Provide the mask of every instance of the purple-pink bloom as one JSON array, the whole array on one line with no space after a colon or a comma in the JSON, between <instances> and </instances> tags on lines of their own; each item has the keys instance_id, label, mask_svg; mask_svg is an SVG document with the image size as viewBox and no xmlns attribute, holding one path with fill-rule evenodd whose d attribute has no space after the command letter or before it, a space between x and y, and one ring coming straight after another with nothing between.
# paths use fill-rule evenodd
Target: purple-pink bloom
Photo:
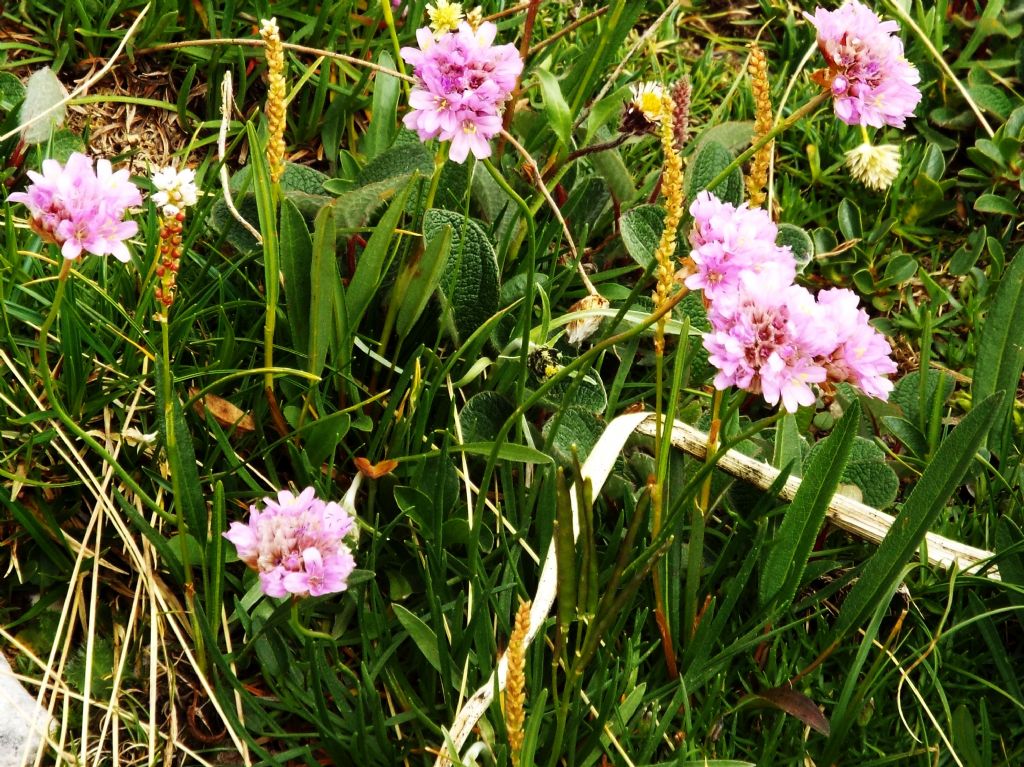
<instances>
[{"instance_id":1,"label":"purple-pink bloom","mask_svg":"<svg viewBox=\"0 0 1024 767\"><path fill-rule=\"evenodd\" d=\"M471 151L478 160L490 156L490 139L501 130L500 108L512 92L523 65L517 50L512 44L493 45L498 28L490 22L484 22L475 30L463 21L456 32L447 32L436 37L427 26L416 31L419 48L406 47L401 49L402 58L413 66L416 82L410 94L410 112L404 117L404 125L417 132L422 141L436 138L451 142L449 157L456 162L463 162Z\"/></svg>"},{"instance_id":2,"label":"purple-pink bloom","mask_svg":"<svg viewBox=\"0 0 1024 767\"><path fill-rule=\"evenodd\" d=\"M894 383L884 376L897 372L897 366L890 356L892 351L888 342L882 334L870 325L867 313L858 307L859 300L855 293L846 289L828 289L818 293L817 302L821 315L836 335L834 349L821 359L832 382L848 381L868 395L886 401Z\"/></svg>"},{"instance_id":3,"label":"purple-pink bloom","mask_svg":"<svg viewBox=\"0 0 1024 767\"><path fill-rule=\"evenodd\" d=\"M803 14L816 28L818 46L830 67L815 74L815 80L832 92L836 116L849 125L865 125L880 128L886 125L903 128L907 117L911 116L922 95L916 85L920 80L919 71L905 58L902 41L897 35L900 26L894 21L884 21L868 7L856 0L849 0L836 11L828 11L820 7L812 14Z\"/></svg>"},{"instance_id":4,"label":"purple-pink bloom","mask_svg":"<svg viewBox=\"0 0 1024 767\"><path fill-rule=\"evenodd\" d=\"M794 281L796 271L796 262L789 247L776 245L778 229L765 210L758 208L750 209L745 202L738 207L721 201L709 192L701 191L689 208L695 222L688 239L693 247L690 256L698 270L685 280L686 286L692 290L703 289L706 300L712 301L737 287L743 274L754 272L763 283L782 289Z\"/></svg>"},{"instance_id":5,"label":"purple-pink bloom","mask_svg":"<svg viewBox=\"0 0 1024 767\"><path fill-rule=\"evenodd\" d=\"M315 491L311 486L297 496L288 491L280 491L276 499L264 497L262 509L251 505L249 523L233 522L224 536L235 545L240 559L259 573L261 588L268 595L274 597L320 595L344 591L347 587L347 581L355 566L354 558L344 539L355 531L355 521L352 515L336 502L325 502L315 497Z\"/></svg>"},{"instance_id":6,"label":"purple-pink bloom","mask_svg":"<svg viewBox=\"0 0 1024 767\"><path fill-rule=\"evenodd\" d=\"M8 198L14 202L21 202L29 208L32 228L47 241L60 246L62 254L66 259L74 259L86 252L98 255L112 255L120 261L127 262L131 259L124 241L138 233L137 222L123 220L128 208L141 204L141 193L129 179L128 171L124 169L115 172L107 159L99 159L95 171L91 157L75 152L64 165L52 159L44 160L41 173L29 170L28 175L32 182L25 192L12 193Z\"/></svg>"},{"instance_id":7,"label":"purple-pink bloom","mask_svg":"<svg viewBox=\"0 0 1024 767\"><path fill-rule=\"evenodd\" d=\"M703 342L709 354L709 361L719 369L713 384L719 389L735 386L762 395L773 406L781 400L787 412L795 412L799 406L814 404L815 395L809 384L825 382L827 375L825 368L815 359L821 340L814 337L811 323L806 322L807 315L813 314L814 299L806 289L792 284L783 288L760 281L753 273L747 272L735 288L721 295L711 303L707 316L713 329L704 335Z\"/></svg>"}]
</instances>

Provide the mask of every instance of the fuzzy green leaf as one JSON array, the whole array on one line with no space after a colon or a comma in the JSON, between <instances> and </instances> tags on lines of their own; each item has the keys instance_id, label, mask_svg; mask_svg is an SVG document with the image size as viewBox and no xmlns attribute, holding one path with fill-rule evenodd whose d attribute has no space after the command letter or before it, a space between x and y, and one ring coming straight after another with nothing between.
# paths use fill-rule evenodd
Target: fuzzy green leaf
<instances>
[{"instance_id":1,"label":"fuzzy green leaf","mask_svg":"<svg viewBox=\"0 0 1024 767\"><path fill-rule=\"evenodd\" d=\"M439 284L439 292L445 312L446 321L453 336L458 340L465 340L488 320L498 309L499 288L497 259L491 243L482 227L475 221L456 212L440 209L430 209L424 214L423 229L428 243L440 235L446 226L451 228L452 235L451 244Z\"/></svg>"},{"instance_id":2,"label":"fuzzy green leaf","mask_svg":"<svg viewBox=\"0 0 1024 767\"><path fill-rule=\"evenodd\" d=\"M687 200L694 200L699 193L707 188L708 184L718 176L734 159L733 154L719 142L711 140L703 143L697 151L690 164L685 185ZM737 205L743 200L743 182L741 170L737 167L712 191L720 200Z\"/></svg>"},{"instance_id":3,"label":"fuzzy green leaf","mask_svg":"<svg viewBox=\"0 0 1024 767\"><path fill-rule=\"evenodd\" d=\"M803 228L787 223L780 223L778 227L778 234L776 244L790 247L797 265L798 272L802 272L814 257L814 244L809 234Z\"/></svg>"},{"instance_id":4,"label":"fuzzy green leaf","mask_svg":"<svg viewBox=\"0 0 1024 767\"><path fill-rule=\"evenodd\" d=\"M875 442L858 436L854 441L850 457L841 478L842 484L854 486L859 489L861 502L876 509L885 509L894 502L899 488L899 478L885 460L885 452ZM809 464L818 451L821 442L812 447L805 460L805 464Z\"/></svg>"},{"instance_id":5,"label":"fuzzy green leaf","mask_svg":"<svg viewBox=\"0 0 1024 767\"><path fill-rule=\"evenodd\" d=\"M646 204L637 206L625 212L620 219L620 230L623 243L628 253L638 264L646 269L653 259L664 228L665 211L659 206Z\"/></svg>"},{"instance_id":6,"label":"fuzzy green leaf","mask_svg":"<svg viewBox=\"0 0 1024 767\"><path fill-rule=\"evenodd\" d=\"M495 391L484 391L470 397L459 413L463 441L468 443L494 441L506 419L511 415L515 405L503 395Z\"/></svg>"},{"instance_id":7,"label":"fuzzy green leaf","mask_svg":"<svg viewBox=\"0 0 1024 767\"><path fill-rule=\"evenodd\" d=\"M598 440L604 428L603 422L589 410L574 406L561 410L558 428L551 440L551 431L556 418L549 419L542 430L546 449L560 465L572 465L574 450L580 462L584 461Z\"/></svg>"}]
</instances>

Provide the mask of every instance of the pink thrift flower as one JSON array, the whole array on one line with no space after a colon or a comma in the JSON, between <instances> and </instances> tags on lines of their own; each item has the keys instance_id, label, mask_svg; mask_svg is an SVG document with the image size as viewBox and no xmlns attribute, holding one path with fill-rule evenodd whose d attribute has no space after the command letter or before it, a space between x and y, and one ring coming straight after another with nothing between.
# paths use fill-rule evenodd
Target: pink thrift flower
<instances>
[{"instance_id":1,"label":"pink thrift flower","mask_svg":"<svg viewBox=\"0 0 1024 767\"><path fill-rule=\"evenodd\" d=\"M851 125L866 125L879 128L887 125L903 129L907 117L911 116L922 95L916 85L920 80L919 72L904 56L903 44L898 36L899 25L894 21L884 21L865 5L855 0L849 0L836 11L828 11L818 7L813 15L803 14L816 27L818 45L830 68L815 74L816 81L830 90L834 98L834 110L839 119Z\"/></svg>"},{"instance_id":2,"label":"pink thrift flower","mask_svg":"<svg viewBox=\"0 0 1024 767\"><path fill-rule=\"evenodd\" d=\"M703 290L707 301L714 301L718 296L736 289L743 274L753 273L766 285L771 285L781 289L792 283L796 274L796 264L790 248L776 245L778 230L767 212L759 208L751 209L745 203L737 207L721 201L709 192L701 191L689 208L695 222L688 239L694 248L689 255L698 269L684 281L691 290Z\"/></svg>"},{"instance_id":3,"label":"pink thrift flower","mask_svg":"<svg viewBox=\"0 0 1024 767\"><path fill-rule=\"evenodd\" d=\"M347 510L336 502L325 502L315 497L315 491L311 486L297 496L288 491L280 491L276 499L264 498L264 508L250 507L249 523L233 522L224 537L236 546L239 558L258 573L262 590L272 597L319 595L344 591L355 564L351 551L342 539L355 532L355 520Z\"/></svg>"},{"instance_id":4,"label":"pink thrift flower","mask_svg":"<svg viewBox=\"0 0 1024 767\"><path fill-rule=\"evenodd\" d=\"M704 335L704 345L709 353L709 361L719 369L713 384L719 389L735 386L764 396L768 403L774 405L781 401L787 411L794 412L799 406L814 404L815 395L809 384L826 381L826 370L814 357L820 343L813 337L812 327L804 318L813 312L814 298L803 287L792 285L782 288L762 282L748 272L735 288L712 302L707 316L713 329Z\"/></svg>"},{"instance_id":5,"label":"pink thrift flower","mask_svg":"<svg viewBox=\"0 0 1024 767\"><path fill-rule=\"evenodd\" d=\"M896 373L898 367L891 357L891 347L883 335L869 324L867 312L858 308L859 299L854 292L844 289L828 289L820 292L817 297L817 303L829 326L833 327L836 337L834 349L822 358L829 380L835 382L847 381L861 389L865 394L886 401L894 385L885 375Z\"/></svg>"},{"instance_id":6,"label":"pink thrift flower","mask_svg":"<svg viewBox=\"0 0 1024 767\"><path fill-rule=\"evenodd\" d=\"M405 126L417 132L422 141L435 138L451 142L449 157L456 162L463 162L470 152L480 160L491 154L490 139L501 130L501 107L511 93L522 70L522 61L514 45L492 45L498 29L493 23L484 22L475 30L463 21L456 32L447 32L436 37L427 26L416 31L419 48L406 47L401 49L402 58L413 66L416 82L410 94L410 111L404 118Z\"/></svg>"},{"instance_id":7,"label":"pink thrift flower","mask_svg":"<svg viewBox=\"0 0 1024 767\"><path fill-rule=\"evenodd\" d=\"M123 169L115 172L108 160L100 159L94 171L92 159L78 152L72 154L65 165L51 159L43 161L42 172L29 171L28 175L32 182L25 192L11 193L9 200L26 204L30 212L32 228L45 240L59 246L65 259L74 259L86 252L98 255L112 255L120 261L127 262L131 258L124 241L138 233L137 222L123 220L127 209L141 204L141 193L129 179L128 171Z\"/></svg>"}]
</instances>

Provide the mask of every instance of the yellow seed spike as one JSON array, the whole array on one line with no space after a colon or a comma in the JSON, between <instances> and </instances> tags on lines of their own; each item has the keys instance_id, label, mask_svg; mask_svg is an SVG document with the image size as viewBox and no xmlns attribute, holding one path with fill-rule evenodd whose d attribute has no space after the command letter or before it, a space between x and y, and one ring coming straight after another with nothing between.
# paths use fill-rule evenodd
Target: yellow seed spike
<instances>
[{"instance_id":1,"label":"yellow seed spike","mask_svg":"<svg viewBox=\"0 0 1024 767\"><path fill-rule=\"evenodd\" d=\"M260 33L266 44L265 53L268 69L268 90L265 111L268 121L268 133L267 156L271 180L275 183L279 182L284 170L284 162L285 150L284 133L286 123L285 102L286 96L284 51L276 18L262 21Z\"/></svg>"},{"instance_id":2,"label":"yellow seed spike","mask_svg":"<svg viewBox=\"0 0 1024 767\"><path fill-rule=\"evenodd\" d=\"M767 61L764 51L752 43L748 71L750 77L755 109L755 123L752 141L756 141L767 134L772 128L773 122ZM752 160L746 180L746 185L751 207L758 207L763 204L766 198L765 190L767 183L774 142L769 142L757 152Z\"/></svg>"},{"instance_id":3,"label":"yellow seed spike","mask_svg":"<svg viewBox=\"0 0 1024 767\"><path fill-rule=\"evenodd\" d=\"M662 99L660 130L659 130L664 159L664 165L662 177L662 190L665 196L666 215L664 229L655 254L658 265L655 299L656 304L659 308L667 299L674 285L675 266L673 262L676 246L677 230L682 218L684 203L682 161L675 147L675 136L673 112L673 100L666 94ZM655 342L656 347L663 347L664 340L663 333L656 333Z\"/></svg>"},{"instance_id":4,"label":"yellow seed spike","mask_svg":"<svg viewBox=\"0 0 1024 767\"><path fill-rule=\"evenodd\" d=\"M524 742L525 704L526 693L525 666L526 637L529 630L531 601L520 602L507 651L508 660L504 704L504 716L510 751L510 757L513 767L519 767L521 750Z\"/></svg>"}]
</instances>

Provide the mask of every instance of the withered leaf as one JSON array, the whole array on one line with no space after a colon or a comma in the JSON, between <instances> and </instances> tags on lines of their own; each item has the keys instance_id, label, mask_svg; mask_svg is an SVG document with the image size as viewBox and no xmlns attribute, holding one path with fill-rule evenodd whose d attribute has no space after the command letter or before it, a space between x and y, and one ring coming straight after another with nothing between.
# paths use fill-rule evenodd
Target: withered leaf
<instances>
[{"instance_id":1,"label":"withered leaf","mask_svg":"<svg viewBox=\"0 0 1024 767\"><path fill-rule=\"evenodd\" d=\"M818 733L826 736L830 735L830 725L828 720L811 698L789 687L777 687L764 690L747 697L761 700L773 707L777 708L790 715L795 717Z\"/></svg>"},{"instance_id":2,"label":"withered leaf","mask_svg":"<svg viewBox=\"0 0 1024 767\"><path fill-rule=\"evenodd\" d=\"M230 402L214 394L206 394L194 403L194 409L200 416L205 418L206 410L211 413L220 426L227 428L233 427L237 433L247 434L255 431L255 422L251 414L246 413ZM194 396L198 389L192 387L190 391L190 396Z\"/></svg>"}]
</instances>

